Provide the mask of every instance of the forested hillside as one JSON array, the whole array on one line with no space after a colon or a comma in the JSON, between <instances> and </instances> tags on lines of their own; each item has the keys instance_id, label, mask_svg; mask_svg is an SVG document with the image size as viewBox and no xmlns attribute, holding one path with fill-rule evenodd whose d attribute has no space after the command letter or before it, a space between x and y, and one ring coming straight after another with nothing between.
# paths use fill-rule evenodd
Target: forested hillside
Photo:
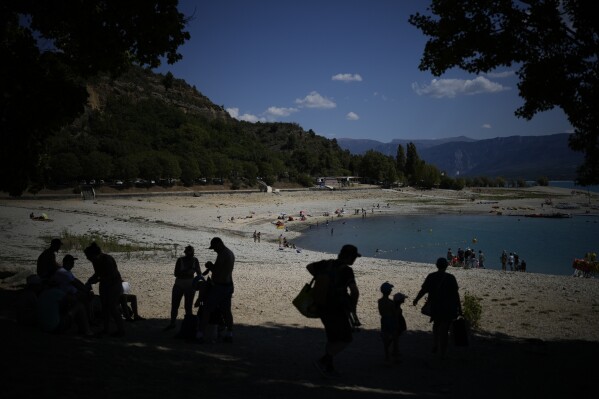
<instances>
[{"instance_id":1,"label":"forested hillside","mask_svg":"<svg viewBox=\"0 0 599 399\"><path fill-rule=\"evenodd\" d=\"M49 139L44 160L44 183L51 185L87 180L129 180L139 178L146 180L179 179L186 185L202 178L230 179L240 185L253 185L258 176L268 183L283 179L311 186L315 175L348 175L356 172L349 152L341 150L335 140L328 140L310 131L304 131L298 124L282 123L246 123L231 118L223 108L212 103L194 88L168 74L164 76L137 68L114 81L105 76L89 83L90 103L84 116Z\"/></svg>"}]
</instances>

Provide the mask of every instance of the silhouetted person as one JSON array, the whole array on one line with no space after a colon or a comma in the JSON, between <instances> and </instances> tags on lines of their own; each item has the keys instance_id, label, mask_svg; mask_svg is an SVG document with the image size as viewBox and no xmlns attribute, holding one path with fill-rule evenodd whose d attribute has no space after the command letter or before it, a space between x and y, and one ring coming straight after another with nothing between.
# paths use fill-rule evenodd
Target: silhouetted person
<instances>
[{"instance_id":1,"label":"silhouetted person","mask_svg":"<svg viewBox=\"0 0 599 399\"><path fill-rule=\"evenodd\" d=\"M113 257L102 252L100 247L94 242L83 250L87 258L93 264L94 273L88 280L86 284L89 287L94 284L99 283L99 294L102 307L103 327L102 334L107 334L109 330L110 319L112 318L116 325L117 330L110 335L117 337L125 336L124 324L119 307L121 295L123 294L122 279L121 275L118 269L117 264Z\"/></svg>"},{"instance_id":2,"label":"silhouetted person","mask_svg":"<svg viewBox=\"0 0 599 399\"><path fill-rule=\"evenodd\" d=\"M402 312L401 305L404 301L406 297L403 293L396 293L392 300L390 296L393 286L390 282L386 282L381 285L380 289L382 296L377 302L379 312L381 325L381 336L383 344L385 363L390 364L392 356L397 364L399 361L399 337L406 329L406 322Z\"/></svg>"},{"instance_id":3,"label":"silhouetted person","mask_svg":"<svg viewBox=\"0 0 599 399\"><path fill-rule=\"evenodd\" d=\"M37 267L36 271L37 275L41 278L43 283L47 283L56 270L61 266L56 260L56 256L62 245L62 241L57 238L51 239L50 247L44 250L39 256L37 260Z\"/></svg>"},{"instance_id":4,"label":"silhouetted person","mask_svg":"<svg viewBox=\"0 0 599 399\"><path fill-rule=\"evenodd\" d=\"M193 314L193 302L195 291L193 284L194 275L201 275L201 271L198 259L194 256L195 252L193 246L187 246L184 251L184 256L177 259L174 271L175 281L172 291L170 323L164 329L164 331L176 328L176 321L181 300L184 296L184 301L185 315L189 317Z\"/></svg>"},{"instance_id":5,"label":"silhouetted person","mask_svg":"<svg viewBox=\"0 0 599 399\"><path fill-rule=\"evenodd\" d=\"M123 290L123 294L121 295L120 304L123 316L127 321L133 321L146 320L138 314L138 307L137 296L131 293L130 283L123 280L122 284Z\"/></svg>"},{"instance_id":6,"label":"silhouetted person","mask_svg":"<svg viewBox=\"0 0 599 399\"><path fill-rule=\"evenodd\" d=\"M352 245L344 245L336 260L325 260L309 264L306 269L315 277L315 305L325 329L327 339L324 355L313 363L325 377L335 376L337 372L334 366L334 357L348 346L352 339L353 326L350 320L351 313L355 312L359 296L359 292L351 266L360 255L356 247Z\"/></svg>"},{"instance_id":7,"label":"silhouetted person","mask_svg":"<svg viewBox=\"0 0 599 399\"><path fill-rule=\"evenodd\" d=\"M462 312L457 281L453 275L445 272L448 266L447 258L437 258L436 265L439 271L429 274L426 278L421 289L413 301L415 307L417 303L425 294L428 294L428 300L431 301L431 320L433 323L433 334L434 338L433 353L438 353L443 359L447 349L449 329L452 321L456 319Z\"/></svg>"},{"instance_id":8,"label":"silhouetted person","mask_svg":"<svg viewBox=\"0 0 599 399\"><path fill-rule=\"evenodd\" d=\"M209 249L213 249L217 253L217 257L214 263L210 261L205 263L206 270L203 274L211 274L212 285L209 290L204 301L199 324L199 328L196 337L202 343L207 332L211 314L218 310L222 313L226 330L225 329L223 341L228 342L232 342L233 317L231 307L231 303L234 287L232 276L235 261L235 257L232 251L224 245L222 239L218 237L214 237L211 241Z\"/></svg>"}]
</instances>

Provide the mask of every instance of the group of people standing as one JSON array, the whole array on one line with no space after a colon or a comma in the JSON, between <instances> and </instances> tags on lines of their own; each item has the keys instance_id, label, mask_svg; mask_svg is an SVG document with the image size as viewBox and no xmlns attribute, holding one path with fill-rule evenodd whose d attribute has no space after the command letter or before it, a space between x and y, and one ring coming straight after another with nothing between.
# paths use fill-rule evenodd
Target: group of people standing
<instances>
[{"instance_id":1,"label":"group of people standing","mask_svg":"<svg viewBox=\"0 0 599 399\"><path fill-rule=\"evenodd\" d=\"M506 250L503 250L500 257L500 261L502 266L502 270L505 271L507 270L507 267L509 267L510 271L519 271L526 272L526 262L524 259L520 259L519 255L515 252L511 252L508 254Z\"/></svg>"},{"instance_id":2,"label":"group of people standing","mask_svg":"<svg viewBox=\"0 0 599 399\"><path fill-rule=\"evenodd\" d=\"M233 342L233 317L231 307L232 296L234 292L234 285L232 276L235 260L235 255L224 243L221 238L215 237L211 240L209 248L217 252L217 257L214 263L209 261L204 264L205 272L201 271L199 260L195 256L195 249L191 246L187 246L184 251L185 255L177 259L174 270L175 280L172 290L171 313L170 322L163 330L167 331L176 328L177 313L183 297L185 313L184 324L181 328L191 330L194 337L188 337L187 333L178 335L187 338L191 338L199 343L203 343L208 335L212 337L211 331L208 330L214 315L218 314L223 325L224 329L222 338L224 342ZM198 309L197 316L193 312L194 298L197 290L198 298L196 302ZM187 323L193 323L187 328Z\"/></svg>"},{"instance_id":3,"label":"group of people standing","mask_svg":"<svg viewBox=\"0 0 599 399\"><path fill-rule=\"evenodd\" d=\"M37 261L36 273L27 277L25 290L17 306L17 321L22 324L39 327L42 331L56 333L69 330L73 325L77 326L80 335L97 337L107 334L113 337L123 337L125 333L125 320L136 321L144 319L138 314L136 295L130 293L130 284L123 280L115 260L111 255L103 253L97 243L93 242L84 249L85 256L92 264L94 271L85 284L76 278L72 272L76 258L69 254L65 255L62 264L57 263L56 257L63 244L59 238L51 239L50 246L41 253ZM178 310L182 299L185 298L184 306L186 315L192 315L195 292L200 291L196 305L199 309L194 330L195 341L202 342L212 314L218 311L222 318L225 329L223 341L232 342L233 317L231 310L231 300L234 289L232 275L235 259L233 252L225 246L221 238L215 237L211 240L209 248L217 253L216 262L205 262L205 270L202 274L199 262L192 246L186 246L183 256L177 259L174 272L175 280L172 291L170 322L163 330L175 329ZM99 287L99 302L102 331L93 333L90 326L97 324L95 318L95 298L92 287L96 283ZM110 333L110 326L113 322L117 329Z\"/></svg>"},{"instance_id":4,"label":"group of people standing","mask_svg":"<svg viewBox=\"0 0 599 399\"><path fill-rule=\"evenodd\" d=\"M448 248L446 259L451 266L458 267L462 267L466 269L477 268L485 268L486 257L482 250L478 250L478 258L476 252L476 251L470 248L463 249L459 247L456 254L453 254L451 248Z\"/></svg>"}]
</instances>

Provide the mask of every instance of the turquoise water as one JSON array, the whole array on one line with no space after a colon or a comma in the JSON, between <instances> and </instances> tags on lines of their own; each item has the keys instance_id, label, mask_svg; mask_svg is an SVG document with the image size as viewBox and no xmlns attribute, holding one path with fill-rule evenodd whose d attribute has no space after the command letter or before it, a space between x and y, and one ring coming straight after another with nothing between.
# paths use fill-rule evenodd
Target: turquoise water
<instances>
[{"instance_id":1,"label":"turquoise water","mask_svg":"<svg viewBox=\"0 0 599 399\"><path fill-rule=\"evenodd\" d=\"M343 244L350 243L356 245L363 256L419 262L432 263L439 257L445 257L448 247L455 253L460 248L470 247L476 251L482 250L486 256L486 268L501 270L499 258L502 251L515 252L527 262L527 272L557 275L572 275L572 259L583 257L586 252L599 252L599 216L576 216L566 219L532 218L507 216L453 215L412 216L371 216L364 218L336 219L327 226L323 224L305 231L294 243L301 248L336 253Z\"/></svg>"},{"instance_id":2,"label":"turquoise water","mask_svg":"<svg viewBox=\"0 0 599 399\"><path fill-rule=\"evenodd\" d=\"M588 191L596 193L599 192L599 185L587 186L586 187L575 185L574 181L549 181L549 186L565 188L578 190L581 191Z\"/></svg>"}]
</instances>

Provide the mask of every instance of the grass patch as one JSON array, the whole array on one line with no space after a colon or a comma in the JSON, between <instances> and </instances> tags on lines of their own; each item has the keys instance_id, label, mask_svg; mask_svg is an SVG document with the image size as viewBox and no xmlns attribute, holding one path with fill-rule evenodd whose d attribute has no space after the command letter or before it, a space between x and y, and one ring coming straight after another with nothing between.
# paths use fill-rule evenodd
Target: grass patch
<instances>
[{"instance_id":1,"label":"grass patch","mask_svg":"<svg viewBox=\"0 0 599 399\"><path fill-rule=\"evenodd\" d=\"M151 251L155 252L160 251L169 251L172 249L166 247L154 244L145 244L126 242L122 239L118 237L94 232L87 234L80 235L74 234L65 229L61 232L60 238L63 244L61 249L65 251L82 251L93 242L96 242L103 252L108 253L126 253L128 256L133 253L140 252ZM49 244L53 237L44 237ZM174 251L176 254L176 245Z\"/></svg>"}]
</instances>

